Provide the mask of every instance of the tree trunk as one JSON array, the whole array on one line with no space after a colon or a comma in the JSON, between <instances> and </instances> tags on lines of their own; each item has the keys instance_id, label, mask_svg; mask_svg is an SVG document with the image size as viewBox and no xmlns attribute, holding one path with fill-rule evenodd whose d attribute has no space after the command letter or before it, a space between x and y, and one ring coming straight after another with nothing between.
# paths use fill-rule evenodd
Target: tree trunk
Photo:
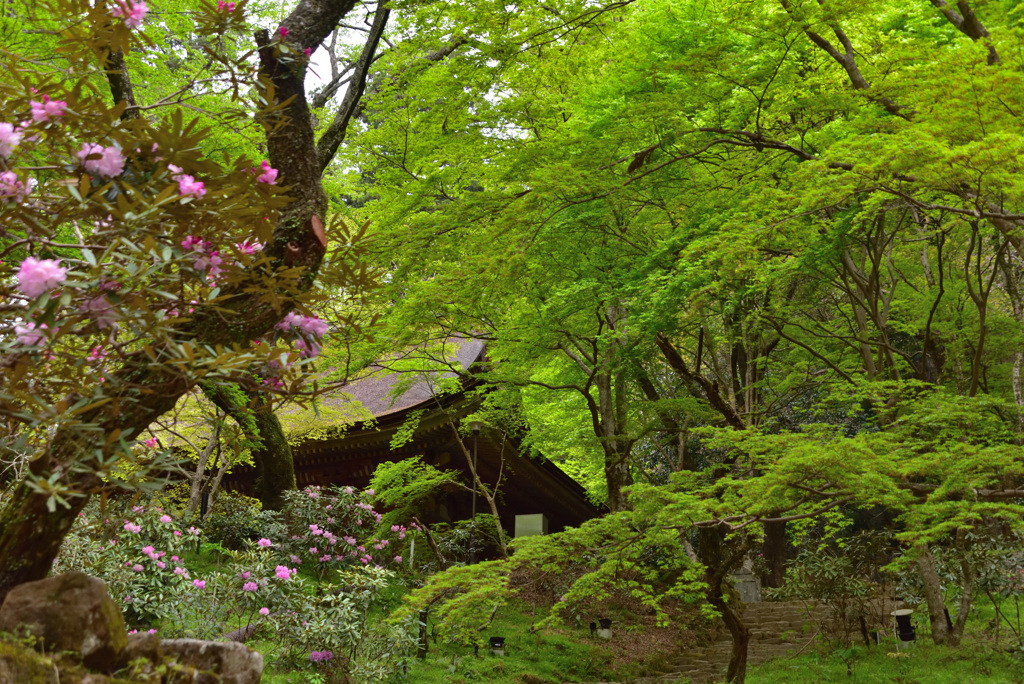
<instances>
[{"instance_id":1,"label":"tree trunk","mask_svg":"<svg viewBox=\"0 0 1024 684\"><path fill-rule=\"evenodd\" d=\"M763 581L765 586L773 588L781 587L785 578L785 566L787 558L788 542L785 522L764 522L763 526L765 534L762 550L764 561L766 565L766 571Z\"/></svg>"},{"instance_id":2,"label":"tree trunk","mask_svg":"<svg viewBox=\"0 0 1024 684\"><path fill-rule=\"evenodd\" d=\"M726 600L724 594L730 587L724 581L734 566L738 565L749 548L747 544L733 542L734 546L728 550L732 553L728 555L724 531L719 528L704 527L699 529L698 558L707 567L705 578L707 585L706 599L721 614L723 622L730 633L732 641L732 650L725 680L731 684L743 684L745 679L751 630L742 622L739 612L733 607L741 603L737 597L730 597L735 600Z\"/></svg>"},{"instance_id":3,"label":"tree trunk","mask_svg":"<svg viewBox=\"0 0 1024 684\"><path fill-rule=\"evenodd\" d=\"M626 510L630 508L626 493L622 491L624 487L634 484L629 465L630 452L618 453L613 446L606 446L604 451L605 457L604 469L608 491L607 505L611 512Z\"/></svg>"},{"instance_id":4,"label":"tree trunk","mask_svg":"<svg viewBox=\"0 0 1024 684\"><path fill-rule=\"evenodd\" d=\"M950 634L946 622L945 607L942 595L940 579L935 569L933 559L926 546L923 552L917 559L916 563L923 585L925 598L929 613L933 642L938 645L946 645L950 639Z\"/></svg>"},{"instance_id":5,"label":"tree trunk","mask_svg":"<svg viewBox=\"0 0 1024 684\"><path fill-rule=\"evenodd\" d=\"M256 471L256 494L265 510L279 510L284 503L283 492L297 488L292 451L279 420L263 394L237 385L204 385L202 387L207 397L219 408L232 417L251 442L250 449Z\"/></svg>"}]
</instances>

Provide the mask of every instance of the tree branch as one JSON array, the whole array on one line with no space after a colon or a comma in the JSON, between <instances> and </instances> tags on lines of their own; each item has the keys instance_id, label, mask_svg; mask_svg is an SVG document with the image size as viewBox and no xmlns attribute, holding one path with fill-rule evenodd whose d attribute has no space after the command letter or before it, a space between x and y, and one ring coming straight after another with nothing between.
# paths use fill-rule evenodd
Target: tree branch
<instances>
[{"instance_id":1,"label":"tree branch","mask_svg":"<svg viewBox=\"0 0 1024 684\"><path fill-rule=\"evenodd\" d=\"M361 54L355 64L353 73L349 80L349 85L340 107L329 127L323 134L317 144L317 156L321 172L327 167L344 138L351 120L362 107L361 100L366 88L367 76L383 32L390 15L390 11L385 0L381 0L377 5L372 24Z\"/></svg>"}]
</instances>

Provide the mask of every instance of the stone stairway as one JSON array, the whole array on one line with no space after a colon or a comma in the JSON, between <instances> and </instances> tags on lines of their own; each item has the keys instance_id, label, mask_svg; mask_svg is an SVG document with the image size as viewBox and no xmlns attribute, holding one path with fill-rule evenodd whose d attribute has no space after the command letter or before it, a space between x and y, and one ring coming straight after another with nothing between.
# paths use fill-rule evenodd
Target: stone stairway
<instances>
[{"instance_id":1,"label":"stone stairway","mask_svg":"<svg viewBox=\"0 0 1024 684\"><path fill-rule=\"evenodd\" d=\"M764 602L747 604L741 618L751 631L751 639L748 652L748 667L758 665L768 660L794 654L809 649L823 622L828 619L829 609L826 605L794 602ZM700 684L723 681L731 654L732 641L724 625L720 625L711 643L706 646L679 655L670 665L670 673L654 677L646 677L635 680L633 684L663 684L669 682L690 682Z\"/></svg>"}]
</instances>

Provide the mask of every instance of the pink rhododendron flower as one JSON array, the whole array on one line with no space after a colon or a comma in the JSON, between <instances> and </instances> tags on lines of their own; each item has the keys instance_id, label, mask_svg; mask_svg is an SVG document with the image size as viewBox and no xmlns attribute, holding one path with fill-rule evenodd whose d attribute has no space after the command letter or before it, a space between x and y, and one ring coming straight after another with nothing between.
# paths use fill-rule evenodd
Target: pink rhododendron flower
<instances>
[{"instance_id":1,"label":"pink rhododendron flower","mask_svg":"<svg viewBox=\"0 0 1024 684\"><path fill-rule=\"evenodd\" d=\"M327 331L327 323L315 316L311 317L303 317L299 322L299 327L303 332L311 335L317 338L323 337Z\"/></svg>"},{"instance_id":2,"label":"pink rhododendron flower","mask_svg":"<svg viewBox=\"0 0 1024 684\"><path fill-rule=\"evenodd\" d=\"M30 102L32 117L35 122L44 122L49 121L51 117L59 117L63 115L67 107L67 103L59 100L51 100L48 95L44 95L42 103L34 101Z\"/></svg>"},{"instance_id":3,"label":"pink rhododendron flower","mask_svg":"<svg viewBox=\"0 0 1024 684\"><path fill-rule=\"evenodd\" d=\"M87 360L93 362L102 361L106 356L106 352L102 347L98 346L94 346L91 351L89 355L87 356Z\"/></svg>"},{"instance_id":4,"label":"pink rhododendron flower","mask_svg":"<svg viewBox=\"0 0 1024 684\"><path fill-rule=\"evenodd\" d=\"M125 523L123 529L128 532L137 534L137 533L141 532L141 526L130 522Z\"/></svg>"},{"instance_id":5,"label":"pink rhododendron flower","mask_svg":"<svg viewBox=\"0 0 1024 684\"><path fill-rule=\"evenodd\" d=\"M268 547L272 546L272 542L268 539L264 538L261 538L257 543L258 548L259 547Z\"/></svg>"},{"instance_id":6,"label":"pink rhododendron flower","mask_svg":"<svg viewBox=\"0 0 1024 684\"><path fill-rule=\"evenodd\" d=\"M87 300L78 308L81 312L93 320L99 329L112 328L120 317L120 315L116 308L103 296L98 296Z\"/></svg>"},{"instance_id":7,"label":"pink rhododendron flower","mask_svg":"<svg viewBox=\"0 0 1024 684\"><path fill-rule=\"evenodd\" d=\"M34 322L27 322L24 324L16 324L15 329L16 339L18 343L30 346L37 346L43 344L46 339L46 333L41 331L48 329L45 323L37 327Z\"/></svg>"},{"instance_id":8,"label":"pink rhododendron flower","mask_svg":"<svg viewBox=\"0 0 1024 684\"><path fill-rule=\"evenodd\" d=\"M156 561L157 568L164 569L166 568L166 564L162 561Z\"/></svg>"},{"instance_id":9,"label":"pink rhododendron flower","mask_svg":"<svg viewBox=\"0 0 1024 684\"><path fill-rule=\"evenodd\" d=\"M301 559L297 556L293 554L290 554L290 559L292 563L297 564L301 564Z\"/></svg>"},{"instance_id":10,"label":"pink rhododendron flower","mask_svg":"<svg viewBox=\"0 0 1024 684\"><path fill-rule=\"evenodd\" d=\"M315 547L310 547L308 550L311 555L315 555L318 553L318 549Z\"/></svg>"},{"instance_id":11,"label":"pink rhododendron flower","mask_svg":"<svg viewBox=\"0 0 1024 684\"><path fill-rule=\"evenodd\" d=\"M257 583L251 581L245 583L242 588L243 592L256 592L259 588Z\"/></svg>"},{"instance_id":12,"label":"pink rhododendron flower","mask_svg":"<svg viewBox=\"0 0 1024 684\"><path fill-rule=\"evenodd\" d=\"M307 343L305 340L299 339L294 341L294 346L299 350L301 358L314 358L318 356L321 350L320 345L313 343Z\"/></svg>"},{"instance_id":13,"label":"pink rhododendron flower","mask_svg":"<svg viewBox=\"0 0 1024 684\"><path fill-rule=\"evenodd\" d=\"M289 31L286 27L282 26L278 28L278 32L281 38L283 38L289 35Z\"/></svg>"},{"instance_id":14,"label":"pink rhododendron flower","mask_svg":"<svg viewBox=\"0 0 1024 684\"><path fill-rule=\"evenodd\" d=\"M394 557L394 562L400 564L402 563L402 556L399 555Z\"/></svg>"},{"instance_id":15,"label":"pink rhododendron flower","mask_svg":"<svg viewBox=\"0 0 1024 684\"><path fill-rule=\"evenodd\" d=\"M152 558L155 554L155 548L152 546L147 546L142 549L142 553Z\"/></svg>"},{"instance_id":16,"label":"pink rhododendron flower","mask_svg":"<svg viewBox=\"0 0 1024 684\"><path fill-rule=\"evenodd\" d=\"M22 135L13 124L0 122L0 157L6 158L10 156L20 143Z\"/></svg>"},{"instance_id":17,"label":"pink rhododendron flower","mask_svg":"<svg viewBox=\"0 0 1024 684\"><path fill-rule=\"evenodd\" d=\"M189 250L204 250L207 244L201 239L196 236L190 235L180 243L183 248Z\"/></svg>"},{"instance_id":18,"label":"pink rhododendron flower","mask_svg":"<svg viewBox=\"0 0 1024 684\"><path fill-rule=\"evenodd\" d=\"M8 197L13 198L15 202L20 202L29 194L30 190L28 186L20 180L15 172L11 171L0 173L0 198Z\"/></svg>"},{"instance_id":19,"label":"pink rhododendron flower","mask_svg":"<svg viewBox=\"0 0 1024 684\"><path fill-rule=\"evenodd\" d=\"M312 48L306 47L303 52L304 56L308 59L311 55L312 50L310 49Z\"/></svg>"},{"instance_id":20,"label":"pink rhododendron flower","mask_svg":"<svg viewBox=\"0 0 1024 684\"><path fill-rule=\"evenodd\" d=\"M248 255L253 255L258 251L262 250L264 246L261 242L250 242L247 240L241 243L236 243L236 247L239 251Z\"/></svg>"},{"instance_id":21,"label":"pink rhododendron flower","mask_svg":"<svg viewBox=\"0 0 1024 684\"><path fill-rule=\"evenodd\" d=\"M35 298L54 288L66 279L67 268L61 268L59 260L46 259L40 260L33 257L28 257L22 262L17 276L20 291L28 297Z\"/></svg>"},{"instance_id":22,"label":"pink rhododendron flower","mask_svg":"<svg viewBox=\"0 0 1024 684\"><path fill-rule=\"evenodd\" d=\"M197 580L193 580L193 585L198 588L200 589L204 589L206 585L205 581L203 580L195 579Z\"/></svg>"},{"instance_id":23,"label":"pink rhododendron flower","mask_svg":"<svg viewBox=\"0 0 1024 684\"><path fill-rule=\"evenodd\" d=\"M147 447L154 448L158 447L159 443L156 437L152 437L145 440L144 443Z\"/></svg>"},{"instance_id":24,"label":"pink rhododendron flower","mask_svg":"<svg viewBox=\"0 0 1024 684\"><path fill-rule=\"evenodd\" d=\"M165 514L166 515L162 515L159 519L161 523L171 523L173 520L170 516Z\"/></svg>"},{"instance_id":25,"label":"pink rhododendron flower","mask_svg":"<svg viewBox=\"0 0 1024 684\"><path fill-rule=\"evenodd\" d=\"M180 537L182 534L183 533L179 530L174 530L173 534L174 534L175 537ZM173 558L173 560L177 560L177 558Z\"/></svg>"},{"instance_id":26,"label":"pink rhododendron flower","mask_svg":"<svg viewBox=\"0 0 1024 684\"><path fill-rule=\"evenodd\" d=\"M136 564L132 566L132 570L137 573L141 572L145 569L144 568L141 564Z\"/></svg>"},{"instance_id":27,"label":"pink rhododendron flower","mask_svg":"<svg viewBox=\"0 0 1024 684\"><path fill-rule=\"evenodd\" d=\"M86 171L105 177L113 177L122 173L125 165L125 158L117 147L112 146L104 147L96 143L85 143L77 155ZM99 158L88 158L98 156Z\"/></svg>"},{"instance_id":28,"label":"pink rhododendron flower","mask_svg":"<svg viewBox=\"0 0 1024 684\"><path fill-rule=\"evenodd\" d=\"M138 28L142 23L148 9L144 0L117 0L117 5L112 9L111 14L115 17L123 18L125 25L131 28Z\"/></svg>"},{"instance_id":29,"label":"pink rhododendron flower","mask_svg":"<svg viewBox=\"0 0 1024 684\"><path fill-rule=\"evenodd\" d=\"M268 607L261 607L259 611L260 615L265 616L269 615L270 612Z\"/></svg>"},{"instance_id":30,"label":"pink rhododendron flower","mask_svg":"<svg viewBox=\"0 0 1024 684\"><path fill-rule=\"evenodd\" d=\"M277 169L271 167L268 161L264 160L261 164L262 174L258 176L256 180L259 182L271 185L275 185L278 174L279 173Z\"/></svg>"},{"instance_id":31,"label":"pink rhododendron flower","mask_svg":"<svg viewBox=\"0 0 1024 684\"><path fill-rule=\"evenodd\" d=\"M198 198L204 196L206 192L203 181L195 181L192 175L182 174L177 178L179 185L179 193L184 196L192 195Z\"/></svg>"},{"instance_id":32,"label":"pink rhododendron flower","mask_svg":"<svg viewBox=\"0 0 1024 684\"><path fill-rule=\"evenodd\" d=\"M235 7L235 2L226 2L223 0L218 0L218 11L225 11L229 13L234 11Z\"/></svg>"},{"instance_id":33,"label":"pink rhododendron flower","mask_svg":"<svg viewBox=\"0 0 1024 684\"><path fill-rule=\"evenodd\" d=\"M283 565L276 566L275 576L279 579L287 580L291 577L291 573L288 567Z\"/></svg>"}]
</instances>

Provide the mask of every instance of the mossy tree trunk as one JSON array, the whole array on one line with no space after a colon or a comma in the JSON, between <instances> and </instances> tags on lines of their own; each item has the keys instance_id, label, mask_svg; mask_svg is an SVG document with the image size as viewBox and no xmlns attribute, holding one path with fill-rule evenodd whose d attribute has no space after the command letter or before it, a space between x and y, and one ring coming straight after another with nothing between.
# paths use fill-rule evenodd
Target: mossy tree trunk
<instances>
[{"instance_id":1,"label":"mossy tree trunk","mask_svg":"<svg viewBox=\"0 0 1024 684\"><path fill-rule=\"evenodd\" d=\"M261 392L235 385L203 385L204 394L218 407L234 419L250 441L250 450L256 470L256 494L266 510L279 510L284 502L283 495L285 491L297 489L292 450L279 420L266 396Z\"/></svg>"}]
</instances>

